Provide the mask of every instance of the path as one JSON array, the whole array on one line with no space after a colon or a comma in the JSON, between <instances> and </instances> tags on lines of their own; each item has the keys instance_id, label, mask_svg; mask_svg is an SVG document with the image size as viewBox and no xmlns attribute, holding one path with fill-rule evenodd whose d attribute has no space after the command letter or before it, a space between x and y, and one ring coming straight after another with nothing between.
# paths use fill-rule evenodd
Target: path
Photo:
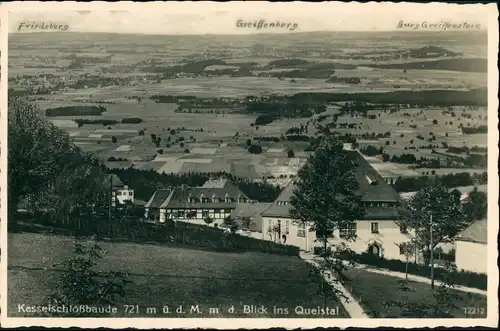
<instances>
[{"instance_id":1,"label":"path","mask_svg":"<svg viewBox=\"0 0 500 331\"><path fill-rule=\"evenodd\" d=\"M366 271L385 275L399 278L404 279L406 278L406 274L401 272L393 271L386 269L382 269L362 264L357 263L354 265L350 265L348 261L343 261L346 266L362 269ZM478 294L486 296L488 291L479 289L462 286L457 285L454 289L465 292ZM410 274L408 274L408 280L411 281L424 283L431 284L431 280L429 278ZM301 252L301 257L306 260L314 260L317 258L313 254ZM435 280L435 285L439 286L443 283Z\"/></svg>"},{"instance_id":2,"label":"path","mask_svg":"<svg viewBox=\"0 0 500 331\"><path fill-rule=\"evenodd\" d=\"M337 290L341 292L348 300L347 302L341 301L344 307L352 319L353 318L371 318L364 311L358 302L346 288L341 284L333 280L333 276L330 271L326 271L324 275L325 280L333 287ZM301 252L300 257L308 263L318 268L319 266L318 262L314 260L312 255L305 253Z\"/></svg>"}]
</instances>

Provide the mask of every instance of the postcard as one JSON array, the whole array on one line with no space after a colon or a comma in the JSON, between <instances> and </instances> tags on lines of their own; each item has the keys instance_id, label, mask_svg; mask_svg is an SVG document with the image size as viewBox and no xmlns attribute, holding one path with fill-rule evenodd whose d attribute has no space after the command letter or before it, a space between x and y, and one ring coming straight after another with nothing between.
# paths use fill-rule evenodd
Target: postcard
<instances>
[{"instance_id":1,"label":"postcard","mask_svg":"<svg viewBox=\"0 0 500 331\"><path fill-rule=\"evenodd\" d=\"M1 4L1 88L1 309L2 327L44 326L48 327L169 328L254 328L379 327L496 326L498 322L498 278L496 237L498 233L498 98L498 8L494 5L427 3L275 3L253 2L85 3L16 2Z\"/></svg>"}]
</instances>

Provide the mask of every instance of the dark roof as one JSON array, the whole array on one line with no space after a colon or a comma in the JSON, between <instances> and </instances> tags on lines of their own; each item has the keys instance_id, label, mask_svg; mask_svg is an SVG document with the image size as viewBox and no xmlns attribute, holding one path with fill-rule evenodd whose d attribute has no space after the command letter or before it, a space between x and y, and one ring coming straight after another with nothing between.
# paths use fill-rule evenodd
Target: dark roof
<instances>
[{"instance_id":1,"label":"dark roof","mask_svg":"<svg viewBox=\"0 0 500 331\"><path fill-rule=\"evenodd\" d=\"M153 195L146 204L145 207L148 208L160 208L163 203L167 200L172 192L172 190L170 189L158 189Z\"/></svg>"},{"instance_id":2,"label":"dark roof","mask_svg":"<svg viewBox=\"0 0 500 331\"><path fill-rule=\"evenodd\" d=\"M238 203L234 209L231 214L238 226L238 228L243 229L242 219L245 217L249 217L252 221L250 229L244 229L245 230L250 230L258 232L262 232L262 212L271 206L271 203Z\"/></svg>"},{"instance_id":3,"label":"dark roof","mask_svg":"<svg viewBox=\"0 0 500 331\"><path fill-rule=\"evenodd\" d=\"M354 174L359 187L356 193L362 196L362 201L367 202L401 202L402 200L400 196L364 158L359 152L347 150L348 156L355 167ZM289 217L290 204L289 202L295 187L293 180L285 187L279 196L270 208L263 212L263 216L274 217ZM392 207L368 207L364 219L393 219L398 218L398 214L396 208Z\"/></svg>"},{"instance_id":4,"label":"dark roof","mask_svg":"<svg viewBox=\"0 0 500 331\"><path fill-rule=\"evenodd\" d=\"M107 175L104 181L104 184L109 186L110 180L112 181L112 187L115 188L121 188L125 186L124 184L119 177L115 174Z\"/></svg>"},{"instance_id":5,"label":"dark roof","mask_svg":"<svg viewBox=\"0 0 500 331\"><path fill-rule=\"evenodd\" d=\"M266 210L262 214L262 216L275 217L289 217L290 201L291 196L293 195L293 191L295 187L293 179L282 191L278 197L272 205Z\"/></svg>"},{"instance_id":6,"label":"dark roof","mask_svg":"<svg viewBox=\"0 0 500 331\"><path fill-rule=\"evenodd\" d=\"M346 151L348 154L351 161L356 166L355 171L355 177L359 185L357 193L361 195L363 201L383 202L400 202L401 198L399 195L384 179L369 163L358 151Z\"/></svg>"},{"instance_id":7,"label":"dark roof","mask_svg":"<svg viewBox=\"0 0 500 331\"><path fill-rule=\"evenodd\" d=\"M199 209L206 208L235 208L239 198L243 198L249 200L247 196L242 193L239 189L234 186L230 186L221 188L185 187L178 187L174 189L170 198L166 205L166 208L195 208ZM208 198L209 202L201 202L200 199L202 195ZM232 202L224 202L227 193L227 196L232 198ZM188 197L197 198L196 202L189 202ZM218 202L212 202L212 196L221 200Z\"/></svg>"},{"instance_id":8,"label":"dark roof","mask_svg":"<svg viewBox=\"0 0 500 331\"><path fill-rule=\"evenodd\" d=\"M470 225L465 229L457 236L456 240L463 241L467 241L487 244L487 219L481 220L476 221Z\"/></svg>"},{"instance_id":9,"label":"dark roof","mask_svg":"<svg viewBox=\"0 0 500 331\"><path fill-rule=\"evenodd\" d=\"M134 204L138 206L145 206L146 202L146 201L138 199L134 199Z\"/></svg>"},{"instance_id":10,"label":"dark roof","mask_svg":"<svg viewBox=\"0 0 500 331\"><path fill-rule=\"evenodd\" d=\"M397 208L391 207L366 207L365 212L363 219L368 220L396 220L400 218L400 216L397 210Z\"/></svg>"}]
</instances>

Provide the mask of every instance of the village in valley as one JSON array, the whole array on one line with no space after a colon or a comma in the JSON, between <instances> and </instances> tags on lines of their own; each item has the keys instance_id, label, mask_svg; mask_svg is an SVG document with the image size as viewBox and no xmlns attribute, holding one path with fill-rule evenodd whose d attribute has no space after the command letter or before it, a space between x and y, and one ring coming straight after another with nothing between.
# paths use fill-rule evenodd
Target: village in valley
<instances>
[{"instance_id":1,"label":"village in valley","mask_svg":"<svg viewBox=\"0 0 500 331\"><path fill-rule=\"evenodd\" d=\"M486 318L487 295L487 99L487 34L483 31L411 32L318 32L236 35L144 35L62 31L9 34L8 301L8 316L175 317L465 318ZM17 308L28 301L37 307L71 305L119 307L114 314L101 311L41 311Z\"/></svg>"}]
</instances>

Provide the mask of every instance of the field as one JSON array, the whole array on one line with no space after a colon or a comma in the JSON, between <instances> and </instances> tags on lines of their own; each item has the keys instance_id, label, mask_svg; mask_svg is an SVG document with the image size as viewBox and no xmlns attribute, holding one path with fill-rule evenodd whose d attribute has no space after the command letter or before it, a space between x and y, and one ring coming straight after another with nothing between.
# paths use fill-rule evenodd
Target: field
<instances>
[{"instance_id":1,"label":"field","mask_svg":"<svg viewBox=\"0 0 500 331\"><path fill-rule=\"evenodd\" d=\"M184 314L173 313L168 317L285 317L273 314L273 306L288 308L290 313L289 317L314 317L294 314L295 307L316 308L323 305L323 298L318 294L319 280L310 274L310 266L301 259L261 253L227 253L127 243L111 244L101 243L102 248L106 250L106 255L98 266L99 271L120 271L126 273L130 282L126 288L125 297L115 304L119 312L118 316L123 316L123 305L139 305L141 313L132 317L158 317L165 316L162 311L164 305L174 309L181 305L189 312ZM9 234L9 278L8 312L10 316L23 316L17 309L18 304L36 305L44 304L60 274L53 265L67 258L71 254L72 239L62 236L24 233L20 234ZM243 305L263 306L268 308L267 314L243 313ZM329 307L339 307L339 317L348 317L341 303L331 296L326 300ZM198 305L203 314L188 311L191 305ZM146 307L155 307L158 314L145 314ZM209 315L209 308L218 308L220 313ZM236 310L235 314L226 313L233 304Z\"/></svg>"},{"instance_id":2,"label":"field","mask_svg":"<svg viewBox=\"0 0 500 331\"><path fill-rule=\"evenodd\" d=\"M257 179L296 174L297 168L291 165L287 155L288 149L293 149L301 165L308 154L303 152L308 143L282 141L278 142L263 142L264 152L258 155L247 153L245 140L257 137L279 137L292 127L306 126L310 136L318 134L318 125L326 126L331 121L331 117L313 124L319 115L309 119L282 119L260 127L251 126L257 116L238 114L177 113L174 104L158 104L148 100L138 104L122 102L115 98L116 104L106 105L108 110L99 118L106 119L119 119L136 116L144 120L139 124L117 124L109 127L85 124L79 128L71 119L80 117L55 117L50 119L57 125L67 130L78 145L86 150L94 152L106 160L112 157L127 160L107 163L111 167L134 167L142 169L153 169L160 172L183 173L193 171L211 171L224 170L237 175ZM365 140L359 137L359 147L364 148L370 145L383 148L389 155L414 154L416 158L437 158L429 144L438 151L445 152L444 143L448 146L471 146L486 147L487 134L463 134L457 125L476 126L488 124L483 109L472 110L465 108L455 107L456 118L451 116L443 109L435 108L421 109L407 108L394 113L373 110L374 119L344 115L338 117L337 123L358 124L357 129L337 128L333 131L355 135L392 133L390 137ZM406 165L397 165L381 162L381 156L368 158L375 167L389 176L413 176L417 173ZM59 104L47 101L38 101L42 110ZM332 106L323 115L330 116L338 112L338 107ZM162 139L158 148L151 139L151 133ZM173 135L169 130L181 130ZM112 143L112 137L116 137L117 143ZM138 135L142 129L145 135ZM453 172L448 169L439 171ZM429 141L434 136L435 140Z\"/></svg>"},{"instance_id":3,"label":"field","mask_svg":"<svg viewBox=\"0 0 500 331\"><path fill-rule=\"evenodd\" d=\"M416 302L420 304L434 304L434 298L429 284L414 282L409 282L408 287L412 290L406 292L398 289L400 288L399 284L400 278L374 273L360 269L352 268L348 268L346 274L350 281L348 288L352 291L353 296L359 300L361 305L370 316L381 318L391 318L398 317L417 318L417 316L406 313L399 307L387 307L384 305L390 301L395 301L402 302L406 300ZM451 313L455 318L486 318L486 308L487 306L486 297L481 295L453 290L454 295L458 298L453 299L456 306ZM478 311L482 309L485 311L484 315L465 315L465 307L476 307Z\"/></svg>"},{"instance_id":4,"label":"field","mask_svg":"<svg viewBox=\"0 0 500 331\"><path fill-rule=\"evenodd\" d=\"M148 36L65 33L44 34L35 38L29 35L12 35L9 39L9 88L22 90L36 86L49 90L31 97L42 111L49 108L79 105L103 105L108 110L98 117L84 117L90 119L120 120L131 117L139 117L144 121L138 124L94 125L83 124L80 128L73 120L82 116L50 117L52 121L69 132L78 146L101 157L109 167L132 167L172 173L224 171L256 180L264 178L285 185L288 177L296 174L298 167L306 161L308 142L292 142L282 139L278 142L251 140L264 148L258 156L247 151L247 140L262 137L281 138L290 128L305 126L307 136L318 135L318 126L327 124L333 120L330 116L320 122L318 116L336 114L342 103L327 105L327 112L310 118L291 118L278 120L266 125L254 126L258 114L247 114L232 108L221 108L211 113L195 109L191 112L176 112L176 103L156 103L149 98L154 95L193 96L200 98L229 98L241 101L247 96L290 95L301 92L317 92L340 93L436 90L465 90L485 87L487 74L481 70L468 70L466 65L449 70L425 68L427 63L482 61L486 56L486 38L480 34L460 34L460 43L452 42L455 35L451 33L445 35L414 33L410 35L357 33L338 33L333 36L323 33L302 34L282 35L276 39L266 35L254 36L192 36L180 38L176 36ZM390 156L411 153L418 159L437 157L427 145L486 147L486 134L462 134L459 125L470 127L487 124L486 109L454 107L455 118L448 109L438 107L419 109L402 105L398 112L371 111L375 119L346 116L339 116L337 123L358 124L358 128L337 128L333 131L357 135L361 148L371 145L383 148ZM359 78L359 83L331 83L312 74L297 78L268 76L296 70L316 70L346 79ZM371 159L390 176L416 175L408 166L377 162L381 155ZM422 63L417 69L400 70L376 66ZM362 134L391 132L389 139L363 139ZM288 149L293 149L297 161L288 160ZM425 54L430 49L437 54L433 59ZM43 56L37 49L43 43ZM151 135L158 137L158 143L153 142ZM136 46L137 38L141 38L141 46ZM229 74L234 69L240 74Z\"/></svg>"}]
</instances>

